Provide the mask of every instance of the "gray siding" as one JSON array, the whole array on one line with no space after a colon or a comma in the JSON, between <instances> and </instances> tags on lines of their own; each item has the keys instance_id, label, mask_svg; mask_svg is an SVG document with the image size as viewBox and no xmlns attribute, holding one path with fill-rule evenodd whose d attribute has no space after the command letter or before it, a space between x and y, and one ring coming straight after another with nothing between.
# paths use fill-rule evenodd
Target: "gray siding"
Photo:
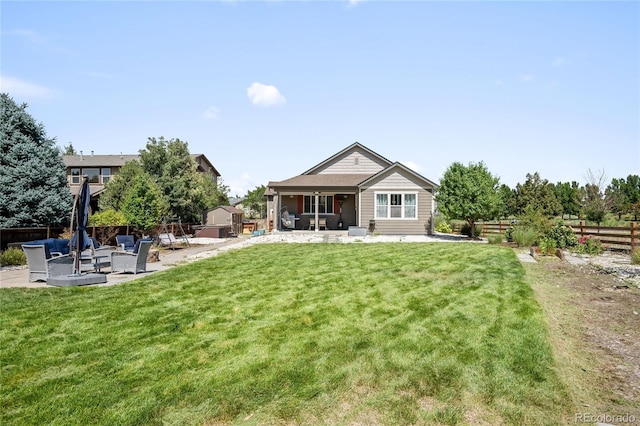
<instances>
[{"instance_id":1,"label":"gray siding","mask_svg":"<svg viewBox=\"0 0 640 426\"><path fill-rule=\"evenodd\" d=\"M332 163L327 165L322 169L315 172L318 174L358 174L360 173L372 175L379 172L388 166L379 161L379 159L366 155L362 152L358 151L354 151L337 160Z\"/></svg>"},{"instance_id":2,"label":"gray siding","mask_svg":"<svg viewBox=\"0 0 640 426\"><path fill-rule=\"evenodd\" d=\"M423 187L419 186L411 177L395 172L371 185L361 193L361 203L360 210L361 226L368 227L370 220L376 220L376 233L390 235L423 235L430 232L430 226L432 218L433 198L433 194ZM418 215L417 219L375 219L375 193L378 191L389 192L417 192L417 203Z\"/></svg>"}]
</instances>

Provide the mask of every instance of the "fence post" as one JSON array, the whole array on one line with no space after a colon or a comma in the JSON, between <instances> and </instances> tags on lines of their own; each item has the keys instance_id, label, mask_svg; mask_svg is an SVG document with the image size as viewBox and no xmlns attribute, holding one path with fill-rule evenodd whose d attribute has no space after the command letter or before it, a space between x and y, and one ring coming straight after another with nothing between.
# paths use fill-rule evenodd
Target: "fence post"
<instances>
[{"instance_id":1,"label":"fence post","mask_svg":"<svg viewBox=\"0 0 640 426\"><path fill-rule=\"evenodd\" d=\"M583 220L582 220L580 222L580 236L583 237L584 237L585 230L584 232L585 221Z\"/></svg>"},{"instance_id":2,"label":"fence post","mask_svg":"<svg viewBox=\"0 0 640 426\"><path fill-rule=\"evenodd\" d=\"M633 251L634 250L637 244L637 222L633 221L632 223L631 221L631 230L630 235L631 251Z\"/></svg>"}]
</instances>

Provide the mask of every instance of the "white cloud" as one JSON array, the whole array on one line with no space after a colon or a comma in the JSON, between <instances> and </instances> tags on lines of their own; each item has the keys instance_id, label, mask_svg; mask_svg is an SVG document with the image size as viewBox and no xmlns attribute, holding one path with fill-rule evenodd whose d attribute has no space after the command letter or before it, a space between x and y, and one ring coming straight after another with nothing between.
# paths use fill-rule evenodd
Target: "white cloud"
<instances>
[{"instance_id":1,"label":"white cloud","mask_svg":"<svg viewBox=\"0 0 640 426\"><path fill-rule=\"evenodd\" d=\"M16 96L31 99L45 99L50 98L54 95L54 91L46 87L42 86L26 81L4 75L0 75L0 91L8 93L11 96Z\"/></svg>"},{"instance_id":2,"label":"white cloud","mask_svg":"<svg viewBox=\"0 0 640 426\"><path fill-rule=\"evenodd\" d=\"M266 85L255 81L247 90L247 94L251 101L254 105L268 107L275 106L286 103L286 98L279 92L278 88L272 85Z\"/></svg>"},{"instance_id":3,"label":"white cloud","mask_svg":"<svg viewBox=\"0 0 640 426\"><path fill-rule=\"evenodd\" d=\"M528 82L534 80L535 77L533 75L529 74L526 74L521 76L521 81L526 82Z\"/></svg>"},{"instance_id":4,"label":"white cloud","mask_svg":"<svg viewBox=\"0 0 640 426\"><path fill-rule=\"evenodd\" d=\"M348 0L349 5L350 7L354 7L360 3L364 2L366 0Z\"/></svg>"},{"instance_id":5,"label":"white cloud","mask_svg":"<svg viewBox=\"0 0 640 426\"><path fill-rule=\"evenodd\" d=\"M202 117L207 120L215 120L219 118L219 109L213 106L210 106L203 112Z\"/></svg>"}]
</instances>

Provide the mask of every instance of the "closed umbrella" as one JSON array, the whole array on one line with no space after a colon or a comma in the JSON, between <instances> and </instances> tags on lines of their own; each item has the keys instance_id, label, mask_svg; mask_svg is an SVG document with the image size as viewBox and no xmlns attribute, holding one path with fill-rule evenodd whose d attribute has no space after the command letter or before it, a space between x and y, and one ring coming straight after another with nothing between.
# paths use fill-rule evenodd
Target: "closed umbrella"
<instances>
[{"instance_id":1,"label":"closed umbrella","mask_svg":"<svg viewBox=\"0 0 640 426\"><path fill-rule=\"evenodd\" d=\"M72 245L75 249L74 273L79 275L81 270L80 265L82 251L90 247L91 242L86 231L90 206L90 189L88 179L85 175L84 180L79 192L75 197L71 220L74 233L72 241Z\"/></svg>"}]
</instances>

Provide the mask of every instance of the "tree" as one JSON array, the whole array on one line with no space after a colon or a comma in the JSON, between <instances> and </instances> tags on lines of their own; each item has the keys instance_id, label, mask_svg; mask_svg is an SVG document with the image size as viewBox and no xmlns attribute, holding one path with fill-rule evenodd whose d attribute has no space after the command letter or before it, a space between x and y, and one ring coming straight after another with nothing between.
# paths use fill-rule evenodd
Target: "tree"
<instances>
[{"instance_id":1,"label":"tree","mask_svg":"<svg viewBox=\"0 0 640 426\"><path fill-rule=\"evenodd\" d=\"M132 182L136 182L139 176L144 175L151 180L151 178L143 169L137 160L131 160L124 164L113 178L106 183L104 191L99 200L99 210L109 210L120 211L123 200L127 197L133 186Z\"/></svg>"},{"instance_id":2,"label":"tree","mask_svg":"<svg viewBox=\"0 0 640 426\"><path fill-rule=\"evenodd\" d=\"M518 183L515 191L516 209L518 214L523 214L527 211L534 211L547 217L556 216L562 212L562 207L555 195L554 185L550 183L545 179L541 179L536 171L534 174L527 174L525 184Z\"/></svg>"},{"instance_id":3,"label":"tree","mask_svg":"<svg viewBox=\"0 0 640 426\"><path fill-rule=\"evenodd\" d=\"M498 215L503 218L507 218L516 214L515 201L515 195L514 191L506 184L502 184L498 189L498 193L500 198L500 209Z\"/></svg>"},{"instance_id":4,"label":"tree","mask_svg":"<svg viewBox=\"0 0 640 426\"><path fill-rule=\"evenodd\" d=\"M475 222L481 219L492 219L500 208L500 198L498 192L499 179L490 173L483 162L477 163L469 163L468 167L455 161L445 172L436 195L436 200L438 204L438 209L450 219L457 219L466 220L471 228L471 236L475 236Z\"/></svg>"},{"instance_id":5,"label":"tree","mask_svg":"<svg viewBox=\"0 0 640 426\"><path fill-rule=\"evenodd\" d=\"M63 152L64 155L77 155L77 153L71 142L69 142L69 145L65 146Z\"/></svg>"},{"instance_id":6,"label":"tree","mask_svg":"<svg viewBox=\"0 0 640 426\"><path fill-rule=\"evenodd\" d=\"M206 207L207 202L205 192L202 183L201 175L197 170L197 165L189 152L187 143L177 139L166 140L162 137L159 138L149 138L145 149L140 151L140 161L144 170L155 179L160 188L162 193L169 203L169 214L173 217L179 217L186 221L199 221Z\"/></svg>"},{"instance_id":7,"label":"tree","mask_svg":"<svg viewBox=\"0 0 640 426\"><path fill-rule=\"evenodd\" d=\"M162 195L159 187L147 174L142 174L137 176L132 184L132 188L122 202L121 210L128 222L145 233L149 233L152 229L160 223L168 208L168 204Z\"/></svg>"},{"instance_id":8,"label":"tree","mask_svg":"<svg viewBox=\"0 0 640 426\"><path fill-rule=\"evenodd\" d=\"M257 187L252 191L248 191L243 204L249 210L251 217L266 218L266 202L265 193L266 187L263 185Z\"/></svg>"},{"instance_id":9,"label":"tree","mask_svg":"<svg viewBox=\"0 0 640 426\"><path fill-rule=\"evenodd\" d=\"M565 214L570 216L579 214L580 210L580 187L577 181L569 182L558 182L555 186L555 195L561 206L563 218Z\"/></svg>"},{"instance_id":10,"label":"tree","mask_svg":"<svg viewBox=\"0 0 640 426\"><path fill-rule=\"evenodd\" d=\"M67 186L66 168L60 151L55 144L55 139L47 137L44 126L36 122L26 111L27 104L17 105L7 93L1 93L0 98L0 227L16 227L58 225L68 224L71 215L72 197Z\"/></svg>"},{"instance_id":11,"label":"tree","mask_svg":"<svg viewBox=\"0 0 640 426\"><path fill-rule=\"evenodd\" d=\"M593 172L589 169L586 176L587 183L584 188L584 195L582 204L583 212L587 220L595 222L599 225L602 221L607 211L607 207L604 192L604 184L606 177L604 170L596 172Z\"/></svg>"}]
</instances>

